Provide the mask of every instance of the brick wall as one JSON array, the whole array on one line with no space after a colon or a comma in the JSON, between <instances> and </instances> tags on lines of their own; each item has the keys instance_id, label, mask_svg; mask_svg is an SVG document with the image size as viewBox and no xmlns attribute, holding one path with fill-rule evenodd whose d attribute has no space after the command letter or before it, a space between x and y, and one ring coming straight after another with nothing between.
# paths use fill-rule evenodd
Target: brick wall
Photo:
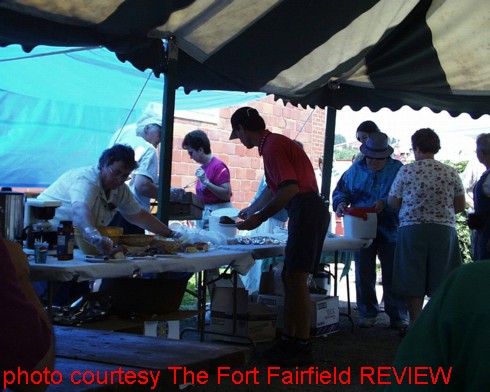
<instances>
[{"instance_id":1,"label":"brick wall","mask_svg":"<svg viewBox=\"0 0 490 392\"><path fill-rule=\"evenodd\" d=\"M172 187L182 187L195 181L194 171L198 168L198 164L189 157L186 151L181 148L183 138L185 134L195 129L200 129L206 132L211 142L211 147L213 155L225 162L230 170L233 195L232 200L235 207L240 209L246 207L253 198L263 173L262 160L256 147L248 151L239 141L230 141L229 137L231 129L230 118L233 112L239 107L244 105L220 109L216 122L176 119L174 129L174 147L173 154ZM325 128L325 111L321 109L305 109L283 104L281 100L275 102L272 96L268 96L260 100L251 102L245 105L256 108L263 117L269 130L276 133L281 133L291 138L302 142L314 168L318 169L318 158L323 155ZM189 188L194 192L194 187Z\"/></svg>"}]
</instances>

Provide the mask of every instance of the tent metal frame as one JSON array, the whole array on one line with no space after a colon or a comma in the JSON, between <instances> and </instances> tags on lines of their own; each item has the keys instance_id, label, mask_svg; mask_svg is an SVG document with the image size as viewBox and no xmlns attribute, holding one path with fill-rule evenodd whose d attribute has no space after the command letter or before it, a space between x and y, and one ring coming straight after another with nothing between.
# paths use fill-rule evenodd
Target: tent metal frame
<instances>
[{"instance_id":1,"label":"tent metal frame","mask_svg":"<svg viewBox=\"0 0 490 392\"><path fill-rule=\"evenodd\" d=\"M166 41L166 52L167 66L164 75L163 107L162 120L160 162L160 180L158 186L158 201L157 218L166 224L169 222L169 210L163 206L170 206L170 189L171 179L174 126L176 79L178 68L178 55L179 49L175 39L170 39ZM326 123L322 175L323 180L320 191L324 198L328 199L330 192L330 185L333 166L334 140L335 136L336 116L337 110L328 106L326 116Z\"/></svg>"}]
</instances>

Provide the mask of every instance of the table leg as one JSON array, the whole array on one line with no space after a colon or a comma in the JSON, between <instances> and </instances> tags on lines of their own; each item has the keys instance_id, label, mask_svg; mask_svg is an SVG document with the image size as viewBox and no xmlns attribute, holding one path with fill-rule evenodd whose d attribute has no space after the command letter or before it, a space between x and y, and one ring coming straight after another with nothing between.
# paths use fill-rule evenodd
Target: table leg
<instances>
[{"instance_id":1,"label":"table leg","mask_svg":"<svg viewBox=\"0 0 490 392\"><path fill-rule=\"evenodd\" d=\"M237 272L233 270L232 272L233 286L233 328L232 326L233 335L236 335L237 331L237 293L238 279Z\"/></svg>"},{"instance_id":2,"label":"table leg","mask_svg":"<svg viewBox=\"0 0 490 392\"><path fill-rule=\"evenodd\" d=\"M347 313L339 312L339 314L348 317L351 323L351 327L353 333L355 324L351 313L350 287L349 280L349 274L347 273L346 277L347 283L346 281L347 295L347 309L348 309ZM337 282L338 274L338 259L339 251L335 251L334 254L334 266L335 270L333 275L334 277L334 296L337 296L337 290L338 280Z\"/></svg>"},{"instance_id":3,"label":"table leg","mask_svg":"<svg viewBox=\"0 0 490 392\"><path fill-rule=\"evenodd\" d=\"M247 336L237 336L237 304L238 274L234 269L228 274L228 270L232 268L235 261L234 259L227 267L224 272L219 274L218 278L208 282L207 270L197 273L196 291L197 295L198 307L199 312L198 317L198 326L197 330L200 333L200 340L204 342L206 334L222 336L239 339L251 344L255 347L255 342ZM212 282L216 281L222 279L232 279L233 288L232 292L233 322L233 334L228 334L216 332L205 331L206 296L207 285ZM186 329L180 334L181 338L186 331L197 331L191 329Z\"/></svg>"},{"instance_id":4,"label":"table leg","mask_svg":"<svg viewBox=\"0 0 490 392\"><path fill-rule=\"evenodd\" d=\"M206 305L206 293L207 287L206 283L207 279L207 271L201 271L197 273L197 306L199 311L198 318L198 328L200 336L200 341L205 341L205 327Z\"/></svg>"},{"instance_id":5,"label":"table leg","mask_svg":"<svg viewBox=\"0 0 490 392\"><path fill-rule=\"evenodd\" d=\"M348 309L348 313L350 317L351 315L351 307L350 290L350 286L349 277L347 274L346 278L347 294L348 304L347 302Z\"/></svg>"},{"instance_id":6,"label":"table leg","mask_svg":"<svg viewBox=\"0 0 490 392\"><path fill-rule=\"evenodd\" d=\"M48 316L52 321L53 317L53 300L54 292L53 294L54 289L53 288L53 284L51 281L47 281L47 312Z\"/></svg>"}]
</instances>

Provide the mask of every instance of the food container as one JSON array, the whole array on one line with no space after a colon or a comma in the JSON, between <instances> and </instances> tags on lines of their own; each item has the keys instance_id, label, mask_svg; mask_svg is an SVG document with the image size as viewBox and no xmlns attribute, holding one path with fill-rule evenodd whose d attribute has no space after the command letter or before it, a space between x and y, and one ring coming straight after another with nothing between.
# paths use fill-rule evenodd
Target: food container
<instances>
[{"instance_id":1,"label":"food container","mask_svg":"<svg viewBox=\"0 0 490 392\"><path fill-rule=\"evenodd\" d=\"M377 227L377 215L373 207L351 207L346 210L343 217L344 233L344 237L366 239L372 239L376 237Z\"/></svg>"},{"instance_id":2,"label":"food container","mask_svg":"<svg viewBox=\"0 0 490 392\"><path fill-rule=\"evenodd\" d=\"M169 239L161 236L155 236L152 240L151 245L150 243L151 246L156 248L160 251L164 253L174 253L178 251L180 246L182 243L182 241L173 239Z\"/></svg>"},{"instance_id":3,"label":"food container","mask_svg":"<svg viewBox=\"0 0 490 392\"><path fill-rule=\"evenodd\" d=\"M143 247L150 245L154 238L154 235L138 234L127 234L125 235L121 235L119 238L119 242L120 244L128 246Z\"/></svg>"},{"instance_id":4,"label":"food container","mask_svg":"<svg viewBox=\"0 0 490 392\"><path fill-rule=\"evenodd\" d=\"M238 216L239 210L235 208L222 208L214 211L210 213L209 220L209 231L217 232L223 234L226 238L235 237L237 233L237 229L235 224L225 224L219 223L221 217L226 216L230 218L236 222Z\"/></svg>"}]
</instances>

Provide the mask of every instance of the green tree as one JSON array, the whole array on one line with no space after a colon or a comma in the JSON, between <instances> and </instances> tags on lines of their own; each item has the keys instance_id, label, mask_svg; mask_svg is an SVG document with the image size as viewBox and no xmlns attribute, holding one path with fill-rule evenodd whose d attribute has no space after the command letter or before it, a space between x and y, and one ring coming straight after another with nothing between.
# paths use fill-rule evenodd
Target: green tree
<instances>
[{"instance_id":1,"label":"green tree","mask_svg":"<svg viewBox=\"0 0 490 392\"><path fill-rule=\"evenodd\" d=\"M463 212L456 215L456 229L463 260L464 263L470 262L472 261L471 252L471 239L470 230L467 225L466 221L467 217L467 213ZM448 160L444 160L443 163L454 168L459 174L463 173L468 163L468 161L453 162Z\"/></svg>"},{"instance_id":2,"label":"green tree","mask_svg":"<svg viewBox=\"0 0 490 392\"><path fill-rule=\"evenodd\" d=\"M337 160L352 160L352 159L359 151L359 149L348 146L344 146L339 148L335 148L334 153L334 159Z\"/></svg>"},{"instance_id":3,"label":"green tree","mask_svg":"<svg viewBox=\"0 0 490 392\"><path fill-rule=\"evenodd\" d=\"M334 141L334 145L336 145L346 143L346 139L344 135L339 134L335 134Z\"/></svg>"}]
</instances>

